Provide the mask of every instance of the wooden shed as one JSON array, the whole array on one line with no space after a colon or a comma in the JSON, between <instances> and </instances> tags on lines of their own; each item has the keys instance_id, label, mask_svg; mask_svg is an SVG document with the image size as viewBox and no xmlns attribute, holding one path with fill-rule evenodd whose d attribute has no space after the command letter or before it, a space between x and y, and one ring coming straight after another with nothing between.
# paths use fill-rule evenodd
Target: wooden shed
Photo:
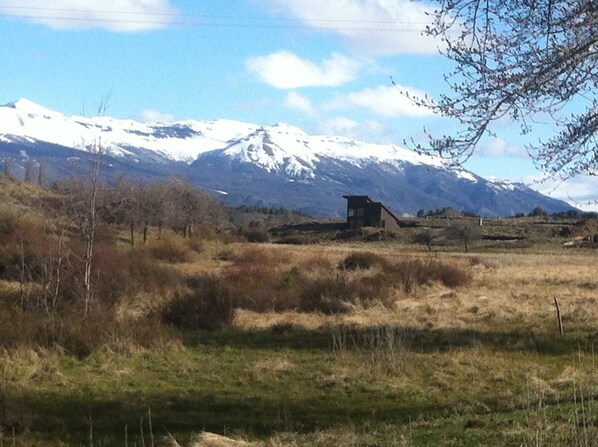
<instances>
[{"instance_id":1,"label":"wooden shed","mask_svg":"<svg viewBox=\"0 0 598 447\"><path fill-rule=\"evenodd\" d=\"M344 198L347 199L347 229L358 229L362 227L376 227L391 230L399 228L399 222L397 217L384 205L380 202L374 202L369 196L361 195L345 195Z\"/></svg>"}]
</instances>

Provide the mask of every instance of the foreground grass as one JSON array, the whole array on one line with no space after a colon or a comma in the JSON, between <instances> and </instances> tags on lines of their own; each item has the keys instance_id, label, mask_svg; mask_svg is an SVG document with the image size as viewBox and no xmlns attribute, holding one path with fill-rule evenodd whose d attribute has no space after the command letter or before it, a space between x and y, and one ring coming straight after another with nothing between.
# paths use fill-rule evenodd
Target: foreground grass
<instances>
[{"instance_id":1,"label":"foreground grass","mask_svg":"<svg viewBox=\"0 0 598 447\"><path fill-rule=\"evenodd\" d=\"M58 445L57 440L71 444L89 444L90 431L97 445L122 444L127 431L129 442L141 445L141 426L148 440L150 413L153 436L160 438L170 433L183 444L199 431L242 434L246 439L275 441L285 445L322 445L323 439L345 439L346 445L410 445L520 445L533 437L540 424L567 423L583 410L586 423L595 426L598 407L592 398L598 391L592 346L597 340L571 336L549 349L541 349L542 341L528 338L525 346L512 347L507 341L522 334L495 334L485 337L467 331L449 336L450 344L437 345L433 340L446 334L410 332L408 341L391 349L364 347L368 339L359 336L359 332L329 328L309 331L290 327L284 330L205 332L189 333L184 348L162 352L97 353L85 359L50 355L5 359L4 372L13 406L30 413L30 430L17 438L20 444ZM339 349L337 341L344 336L347 343ZM580 407L581 394L586 399Z\"/></svg>"},{"instance_id":2,"label":"foreground grass","mask_svg":"<svg viewBox=\"0 0 598 447\"><path fill-rule=\"evenodd\" d=\"M237 310L234 326L224 330L183 332L181 347L154 351L131 348L116 352L103 349L83 358L50 352L19 351L0 356L0 412L11 413L0 437L0 446L9 445L161 445L170 433L182 446L191 445L194 434L206 430L269 446L395 446L564 445L595 446L598 439L598 376L593 349L598 341L598 316L594 256L571 254L511 254L467 256L460 254L397 253L391 245L373 249L379 256L412 258L438 256L442 261L470 267L474 278L469 285L453 289L437 284L424 285L408 293L399 289L389 291L384 302L352 303L347 312L338 315L290 310L281 312ZM288 247L264 246L249 261L267 265L268 269L285 275L296 267L308 277L343 274L353 282L376 274L378 267L339 273L338 263L354 249L346 246ZM175 266L178 270L219 274L231 264L220 253L218 263L206 249L196 262ZM552 300L556 296L561 302L565 335L559 337ZM236 245L214 248L214 252L255 250L254 246Z\"/></svg>"}]
</instances>

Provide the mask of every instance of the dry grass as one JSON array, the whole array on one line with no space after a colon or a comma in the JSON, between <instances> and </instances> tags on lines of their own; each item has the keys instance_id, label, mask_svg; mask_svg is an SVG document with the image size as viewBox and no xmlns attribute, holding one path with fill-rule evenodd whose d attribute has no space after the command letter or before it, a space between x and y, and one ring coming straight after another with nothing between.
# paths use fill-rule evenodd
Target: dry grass
<instances>
[{"instance_id":1,"label":"dry grass","mask_svg":"<svg viewBox=\"0 0 598 447\"><path fill-rule=\"evenodd\" d=\"M470 256L440 253L432 256L421 253L402 254L402 259L432 259L463 267L471 266L472 282L468 287L453 289L436 283L423 286L408 294L396 289L391 298L370 306L351 305L344 315L327 315L292 311L267 312L237 311L235 325L246 328L261 328L288 323L310 329L338 324L372 325L393 323L417 328L456 329L488 329L557 330L553 297L557 297L560 303L565 331L581 327L598 327L598 280L596 276L596 262L594 257L576 254L481 254ZM280 269L298 267L308 277L316 277L331 271L346 257L351 248L334 246L323 246L284 247L286 257L276 267ZM367 248L390 262L395 256L387 247ZM346 273L366 277L376 271L375 267L365 272L359 270ZM262 250L281 251L278 246L263 246Z\"/></svg>"}]
</instances>

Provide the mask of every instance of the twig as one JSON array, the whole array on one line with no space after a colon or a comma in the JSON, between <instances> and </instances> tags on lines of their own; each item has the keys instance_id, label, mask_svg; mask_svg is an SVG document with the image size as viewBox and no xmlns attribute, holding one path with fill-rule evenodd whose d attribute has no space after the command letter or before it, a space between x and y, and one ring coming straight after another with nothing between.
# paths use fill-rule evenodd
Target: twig
<instances>
[{"instance_id":1,"label":"twig","mask_svg":"<svg viewBox=\"0 0 598 447\"><path fill-rule=\"evenodd\" d=\"M562 337L564 333L563 328L562 319L559 305L558 301L556 297L554 297L554 303L556 308L558 325L559 329L559 333Z\"/></svg>"}]
</instances>

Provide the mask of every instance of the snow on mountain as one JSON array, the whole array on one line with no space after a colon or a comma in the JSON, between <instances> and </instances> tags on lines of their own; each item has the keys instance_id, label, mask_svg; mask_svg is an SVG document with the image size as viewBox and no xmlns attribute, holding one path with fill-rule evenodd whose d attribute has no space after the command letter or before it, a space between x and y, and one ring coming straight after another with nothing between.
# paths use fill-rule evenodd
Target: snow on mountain
<instances>
[{"instance_id":1,"label":"snow on mountain","mask_svg":"<svg viewBox=\"0 0 598 447\"><path fill-rule=\"evenodd\" d=\"M133 120L119 120L104 116L97 117L65 116L23 99L0 107L0 136L5 140L15 136L25 137L60 145L85 150L87 146L99 142L114 156L135 156L134 147L152 151L170 160L192 162L202 153L223 148L227 154L252 163L256 163L269 171L281 169L293 176L313 175L314 164L322 157L341 159L358 165L366 161L391 162L408 162L414 164L424 164L439 167L443 165L441 159L416 154L399 146L374 144L343 137L311 136L298 128L280 123L273 126L264 126L228 120L216 120L210 121L188 120L169 124L159 123L143 123Z\"/></svg>"},{"instance_id":2,"label":"snow on mountain","mask_svg":"<svg viewBox=\"0 0 598 447\"><path fill-rule=\"evenodd\" d=\"M255 130L258 126L251 124L226 120L204 121L184 121L172 124L154 123L143 123L133 120L120 120L105 116L96 117L68 116L50 110L24 99L0 107L0 136L5 140L18 136L77 149L86 150L88 146L101 143L111 155L136 157L132 148L141 148L152 151L169 160L191 162L202 152L224 147L229 140L241 137Z\"/></svg>"},{"instance_id":3,"label":"snow on mountain","mask_svg":"<svg viewBox=\"0 0 598 447\"><path fill-rule=\"evenodd\" d=\"M521 184L487 180L461 168L450 167L442 159L418 154L396 145L375 144L339 136L309 135L299 128L280 123L272 126L265 126L228 120L188 120L171 123L143 123L133 120L116 119L106 116L97 117L69 116L45 108L24 99L0 107L0 153L8 154L16 160L31 156L51 167L56 176L85 172L84 163L86 152L95 144L101 144L110 159L109 166L113 173L123 172L130 176L158 178L173 175L185 176L197 184L223 195L229 203L290 207L324 215L343 215L343 194L367 194L388 204L398 213L415 213L419 208L433 209L449 206L485 215L505 215L529 211L539 205L550 211L570 208L567 204L547 198Z\"/></svg>"}]
</instances>

